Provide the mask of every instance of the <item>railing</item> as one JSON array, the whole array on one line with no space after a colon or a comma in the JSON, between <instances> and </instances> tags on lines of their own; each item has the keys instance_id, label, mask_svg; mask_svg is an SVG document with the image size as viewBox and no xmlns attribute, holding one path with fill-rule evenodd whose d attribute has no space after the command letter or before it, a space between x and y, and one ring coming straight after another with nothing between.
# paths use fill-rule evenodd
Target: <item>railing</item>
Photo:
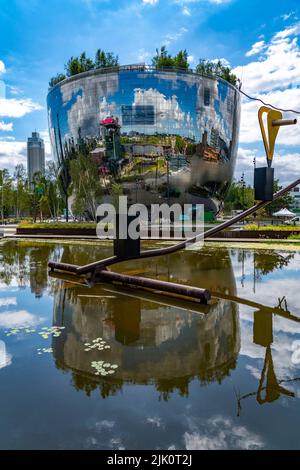
<instances>
[{"instance_id":1,"label":"railing","mask_svg":"<svg viewBox=\"0 0 300 470\"><path fill-rule=\"evenodd\" d=\"M178 68L173 66L163 67L157 67L152 65L148 65L144 63L138 63L136 64L132 64L109 67L94 69L71 76L61 81L54 86L49 89L49 93L55 88L60 85L66 83L70 82L79 78L84 78L93 75L103 75L113 73L117 73L125 71L152 72L160 72L181 73L199 76L212 79L218 79L226 83L236 89L237 87L231 83L219 76L215 74L207 74L199 73L194 69L186 69Z\"/></svg>"}]
</instances>

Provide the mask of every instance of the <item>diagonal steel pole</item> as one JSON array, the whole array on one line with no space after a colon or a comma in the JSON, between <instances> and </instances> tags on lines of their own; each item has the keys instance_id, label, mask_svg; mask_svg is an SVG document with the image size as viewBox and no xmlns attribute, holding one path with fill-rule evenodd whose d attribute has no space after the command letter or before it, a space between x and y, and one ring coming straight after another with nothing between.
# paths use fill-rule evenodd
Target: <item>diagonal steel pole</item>
<instances>
[{"instance_id":1,"label":"diagonal steel pole","mask_svg":"<svg viewBox=\"0 0 300 470\"><path fill-rule=\"evenodd\" d=\"M150 250L141 252L139 256L131 258L129 259L142 259L151 257L171 254L186 248L187 246L212 236L231 226L255 212L256 212L268 205L271 201L261 201L250 208L237 215L231 219L217 226L210 229L204 233L183 241L169 247ZM116 256L111 256L113 257L91 263L83 266L73 265L66 263L60 263L51 261L47 264L51 270L59 270L71 272L78 275L85 274L92 272L99 272L107 267L122 261ZM292 189L300 184L300 178L299 178L274 194L273 201L278 199L288 193Z\"/></svg>"}]
</instances>

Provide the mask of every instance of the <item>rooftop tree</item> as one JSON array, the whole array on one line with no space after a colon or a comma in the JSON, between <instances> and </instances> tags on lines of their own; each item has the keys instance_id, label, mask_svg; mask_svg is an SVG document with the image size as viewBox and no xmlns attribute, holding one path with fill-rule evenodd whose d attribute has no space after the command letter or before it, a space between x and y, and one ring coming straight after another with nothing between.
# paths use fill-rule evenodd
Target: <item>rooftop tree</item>
<instances>
[{"instance_id":1,"label":"rooftop tree","mask_svg":"<svg viewBox=\"0 0 300 470\"><path fill-rule=\"evenodd\" d=\"M236 76L232 72L229 66L224 65L220 60L216 61L212 61L204 59L200 59L199 63L196 68L196 73L204 75L213 76L217 76L222 78L232 84L236 85L238 80Z\"/></svg>"},{"instance_id":2,"label":"rooftop tree","mask_svg":"<svg viewBox=\"0 0 300 470\"><path fill-rule=\"evenodd\" d=\"M153 58L152 61L152 65L157 68L168 67L174 67L174 60L171 55L172 54L169 54L166 48L166 46L162 46L160 50L156 48L156 54Z\"/></svg>"},{"instance_id":3,"label":"rooftop tree","mask_svg":"<svg viewBox=\"0 0 300 470\"><path fill-rule=\"evenodd\" d=\"M51 88L66 78L76 75L80 73L90 71L88 70L98 69L106 67L114 67L119 65L119 61L118 56L111 52L106 52L100 49L98 49L95 57L95 61L88 57L85 52L82 52L80 56L73 56L70 58L65 66L66 74L59 73L54 77L51 78L49 82L49 87Z\"/></svg>"},{"instance_id":4,"label":"rooftop tree","mask_svg":"<svg viewBox=\"0 0 300 470\"><path fill-rule=\"evenodd\" d=\"M118 66L119 64L118 56L116 56L111 52L105 52L100 49L98 49L96 53L94 67L96 69L107 67L111 67Z\"/></svg>"},{"instance_id":5,"label":"rooftop tree","mask_svg":"<svg viewBox=\"0 0 300 470\"><path fill-rule=\"evenodd\" d=\"M51 88L55 86L57 84L66 79L66 75L61 73L58 73L56 76L51 78L49 82L49 87Z\"/></svg>"},{"instance_id":6,"label":"rooftop tree","mask_svg":"<svg viewBox=\"0 0 300 470\"><path fill-rule=\"evenodd\" d=\"M156 54L152 60L152 65L157 68L171 67L188 70L189 69L188 58L188 54L186 50L180 50L174 57L167 51L166 46L162 46L160 49L156 49Z\"/></svg>"}]
</instances>

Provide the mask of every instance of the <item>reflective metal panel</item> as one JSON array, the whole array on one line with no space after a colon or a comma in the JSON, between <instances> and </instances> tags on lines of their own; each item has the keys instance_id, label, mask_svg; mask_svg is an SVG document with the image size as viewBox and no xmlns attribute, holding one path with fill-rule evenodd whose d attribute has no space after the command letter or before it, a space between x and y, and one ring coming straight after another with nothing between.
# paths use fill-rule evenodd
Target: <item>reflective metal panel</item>
<instances>
[{"instance_id":1,"label":"reflective metal panel","mask_svg":"<svg viewBox=\"0 0 300 470\"><path fill-rule=\"evenodd\" d=\"M69 149L86 141L94 142L93 157L97 159L101 184L107 189L112 181L118 181L129 198L129 203L139 202L149 204L167 199L172 202L189 203L205 202L208 207L216 210L232 178L236 161L240 116L240 96L237 89L225 81L186 72L173 71L159 71L146 67L120 68L115 71L93 71L67 79L52 89L48 95L49 126L53 150L59 162L68 157Z\"/></svg>"}]
</instances>

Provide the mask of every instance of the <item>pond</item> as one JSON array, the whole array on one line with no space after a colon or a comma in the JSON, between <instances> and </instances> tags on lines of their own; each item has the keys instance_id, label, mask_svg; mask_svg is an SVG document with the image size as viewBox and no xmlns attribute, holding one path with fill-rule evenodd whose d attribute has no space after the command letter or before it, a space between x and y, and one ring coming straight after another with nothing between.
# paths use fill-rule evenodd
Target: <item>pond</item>
<instances>
[{"instance_id":1,"label":"pond","mask_svg":"<svg viewBox=\"0 0 300 470\"><path fill-rule=\"evenodd\" d=\"M83 279L49 277L47 265L49 259L77 264L82 264L111 255L110 244L32 242L28 241L3 241L0 247L0 400L1 404L0 449L286 449L299 449L300 395L300 326L299 251L241 248L205 245L202 249L185 251L168 256L118 264L115 269L126 273L209 288L214 294L211 305L201 306L141 291L103 284L92 287L85 285Z\"/></svg>"}]
</instances>

